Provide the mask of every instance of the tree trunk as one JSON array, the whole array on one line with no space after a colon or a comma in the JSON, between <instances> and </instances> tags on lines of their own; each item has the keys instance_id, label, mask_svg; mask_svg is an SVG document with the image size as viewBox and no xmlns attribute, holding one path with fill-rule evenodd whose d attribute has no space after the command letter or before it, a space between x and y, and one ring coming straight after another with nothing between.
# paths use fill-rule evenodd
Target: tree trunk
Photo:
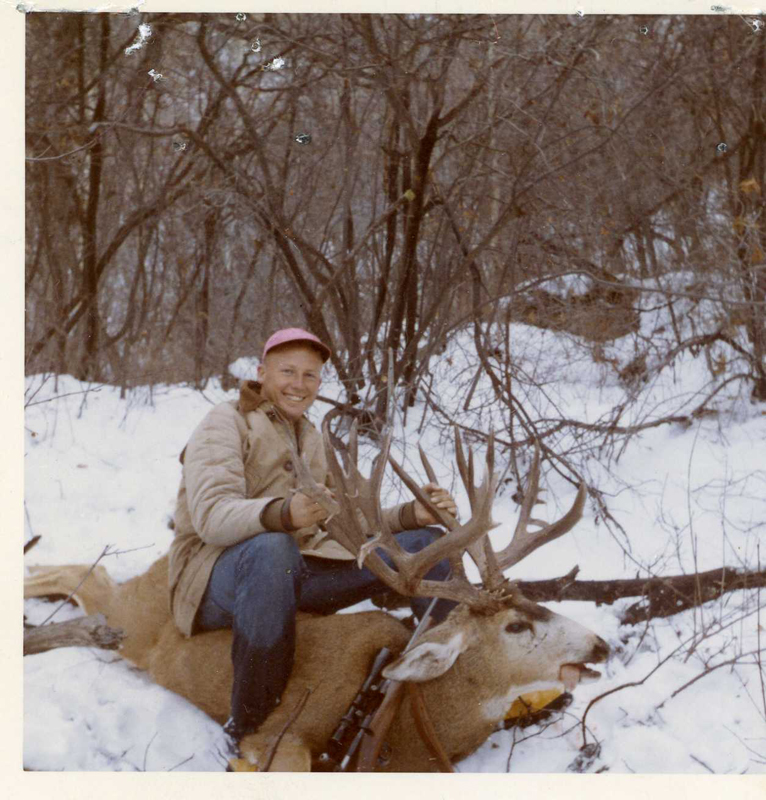
<instances>
[{"instance_id":1,"label":"tree trunk","mask_svg":"<svg viewBox=\"0 0 766 800\"><path fill-rule=\"evenodd\" d=\"M766 315L763 310L766 299L766 228L764 195L766 175L766 127L764 123L764 115L766 108L763 97L766 66L766 44L761 40L755 60L752 82L752 104L749 111L748 129L743 139L739 168L738 184L735 189L739 203L739 213L734 226L737 242L736 250L744 296L751 304L747 311L746 330L752 349L753 383L753 399L761 402L766 401Z\"/></svg>"},{"instance_id":2,"label":"tree trunk","mask_svg":"<svg viewBox=\"0 0 766 800\"><path fill-rule=\"evenodd\" d=\"M217 229L217 215L214 210L210 210L205 217L204 226L204 244L202 284L196 298L195 333L194 361L195 365L195 387L203 390L209 377L207 366L207 355L210 321L211 277L215 250L214 246Z\"/></svg>"},{"instance_id":3,"label":"tree trunk","mask_svg":"<svg viewBox=\"0 0 766 800\"><path fill-rule=\"evenodd\" d=\"M101 189L101 179L103 167L103 142L99 134L89 152L89 186L84 233L83 272L83 294L88 300L84 335L83 350L78 377L82 380L98 380L98 371L97 356L100 344L100 323L98 301L99 276L98 269L98 230ZM104 14L101 21L100 62L103 75L108 58L110 30L108 15ZM96 105L90 123L99 123L104 120L106 111L106 81L102 79L99 83ZM85 47L84 34L81 38L81 48ZM79 58L85 59L84 51Z\"/></svg>"}]
</instances>

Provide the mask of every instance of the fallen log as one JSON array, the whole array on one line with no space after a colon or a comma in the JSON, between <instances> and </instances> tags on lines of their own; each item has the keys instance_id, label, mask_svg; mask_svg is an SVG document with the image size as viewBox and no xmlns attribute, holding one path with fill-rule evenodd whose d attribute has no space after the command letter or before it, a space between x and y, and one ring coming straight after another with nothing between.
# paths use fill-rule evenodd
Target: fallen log
<instances>
[{"instance_id":1,"label":"fallen log","mask_svg":"<svg viewBox=\"0 0 766 800\"><path fill-rule=\"evenodd\" d=\"M717 598L734 590L766 587L766 571L745 571L724 567L700 573L659 577L581 581L575 579L580 567L575 567L567 575L552 579L536 581L519 581L518 586L527 598L536 602L547 602L568 600L593 602L599 605L611 605L617 600L629 597L643 598L625 610L621 616L621 624L636 624L655 617L666 617ZM408 599L393 593L388 593L372 601L380 607L389 609L408 606Z\"/></svg>"},{"instance_id":2,"label":"fallen log","mask_svg":"<svg viewBox=\"0 0 766 800\"><path fill-rule=\"evenodd\" d=\"M580 581L574 580L578 567L562 578L542 581L519 581L519 587L528 598L537 602L570 600L589 601L601 605L612 605L616 600L628 597L642 597L643 599L629 607L621 616L621 624L635 624L656 617L666 617L715 599L734 590L766 587L766 570L756 571L745 571L724 567L699 573L671 576L608 580Z\"/></svg>"},{"instance_id":3,"label":"fallen log","mask_svg":"<svg viewBox=\"0 0 766 800\"><path fill-rule=\"evenodd\" d=\"M61 647L82 646L113 650L118 649L125 635L122 630L109 627L103 614L99 613L69 621L38 626L24 629L23 655L40 653Z\"/></svg>"}]
</instances>

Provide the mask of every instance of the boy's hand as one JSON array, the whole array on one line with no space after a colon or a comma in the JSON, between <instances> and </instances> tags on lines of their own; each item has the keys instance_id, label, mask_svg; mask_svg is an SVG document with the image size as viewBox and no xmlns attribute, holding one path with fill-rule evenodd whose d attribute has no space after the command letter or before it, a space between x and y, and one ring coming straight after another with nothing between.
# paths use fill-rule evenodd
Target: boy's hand
<instances>
[{"instance_id":1,"label":"boy's hand","mask_svg":"<svg viewBox=\"0 0 766 800\"><path fill-rule=\"evenodd\" d=\"M431 501L436 507L454 517L457 518L457 506L453 498L448 491L434 483L429 483L421 488L429 497ZM437 524L439 522L431 512L419 501L415 499L414 506L415 517L419 525Z\"/></svg>"}]
</instances>

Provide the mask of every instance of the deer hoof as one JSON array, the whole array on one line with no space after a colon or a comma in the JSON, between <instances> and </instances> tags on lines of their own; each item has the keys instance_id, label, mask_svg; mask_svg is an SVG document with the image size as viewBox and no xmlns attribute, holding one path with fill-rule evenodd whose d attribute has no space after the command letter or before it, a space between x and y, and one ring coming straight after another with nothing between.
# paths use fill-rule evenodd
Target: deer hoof
<instances>
[{"instance_id":1,"label":"deer hoof","mask_svg":"<svg viewBox=\"0 0 766 800\"><path fill-rule=\"evenodd\" d=\"M255 772L259 771L257 766L253 764L246 759L242 758L233 758L229 760L226 770L228 772Z\"/></svg>"}]
</instances>

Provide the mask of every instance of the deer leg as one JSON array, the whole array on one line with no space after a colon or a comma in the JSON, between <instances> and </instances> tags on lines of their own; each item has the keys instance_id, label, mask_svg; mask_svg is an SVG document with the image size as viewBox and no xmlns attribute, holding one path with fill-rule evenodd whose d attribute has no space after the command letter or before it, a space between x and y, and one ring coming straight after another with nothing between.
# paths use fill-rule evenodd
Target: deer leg
<instances>
[{"instance_id":1,"label":"deer leg","mask_svg":"<svg viewBox=\"0 0 766 800\"><path fill-rule=\"evenodd\" d=\"M40 566L29 569L31 574L24 579L24 598L40 597L52 595L68 595L77 585L84 576L87 569L80 566L54 567Z\"/></svg>"},{"instance_id":2,"label":"deer leg","mask_svg":"<svg viewBox=\"0 0 766 800\"><path fill-rule=\"evenodd\" d=\"M30 574L24 578L24 597L28 598L61 595L66 596L74 592L73 600L88 613L105 610L98 604L102 594L109 591L117 586L110 578L105 568L99 565L93 568L87 565L69 565L65 566L42 566L30 568Z\"/></svg>"},{"instance_id":3,"label":"deer leg","mask_svg":"<svg viewBox=\"0 0 766 800\"><path fill-rule=\"evenodd\" d=\"M267 737L258 733L252 734L244 738L240 744L240 752L244 761L253 766L259 771L282 772L306 772L311 771L311 752L307 744L299 737L287 732L277 741L273 736ZM234 771L244 771L241 766L234 764Z\"/></svg>"}]
</instances>

